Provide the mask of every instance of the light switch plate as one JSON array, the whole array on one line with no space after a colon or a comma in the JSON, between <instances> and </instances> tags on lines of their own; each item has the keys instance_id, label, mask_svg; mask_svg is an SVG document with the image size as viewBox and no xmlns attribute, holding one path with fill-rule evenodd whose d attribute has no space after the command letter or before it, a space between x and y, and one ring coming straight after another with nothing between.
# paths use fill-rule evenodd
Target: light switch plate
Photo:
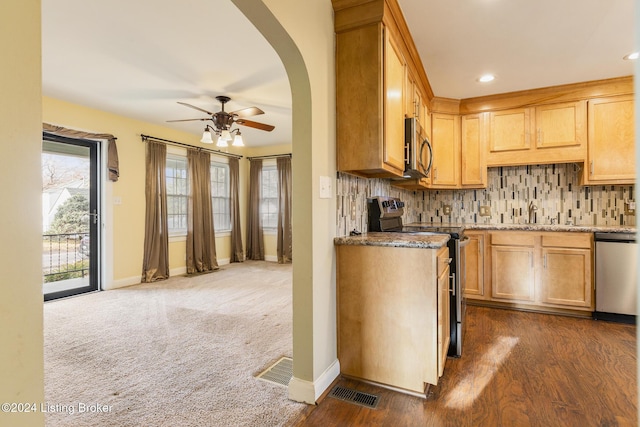
<instances>
[{"instance_id":1,"label":"light switch plate","mask_svg":"<svg viewBox=\"0 0 640 427\"><path fill-rule=\"evenodd\" d=\"M481 207L480 205L479 215L482 216L489 216L491 215L490 206L486 205L482 205Z\"/></svg>"},{"instance_id":2,"label":"light switch plate","mask_svg":"<svg viewBox=\"0 0 640 427\"><path fill-rule=\"evenodd\" d=\"M332 196L332 186L331 177L325 176L320 176L319 182L320 184L319 193L319 197L322 199L330 199Z\"/></svg>"}]
</instances>

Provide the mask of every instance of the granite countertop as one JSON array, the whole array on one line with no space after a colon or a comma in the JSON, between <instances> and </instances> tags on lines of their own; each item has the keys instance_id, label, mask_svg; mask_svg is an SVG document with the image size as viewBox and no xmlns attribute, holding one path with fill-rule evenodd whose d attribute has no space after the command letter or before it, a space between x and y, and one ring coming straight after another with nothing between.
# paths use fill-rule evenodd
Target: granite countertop
<instances>
[{"instance_id":1,"label":"granite countertop","mask_svg":"<svg viewBox=\"0 0 640 427\"><path fill-rule=\"evenodd\" d=\"M413 223L405 224L405 226L434 226L457 227L462 227L467 230L481 230L522 231L535 231L570 232L590 232L588 233L601 232L628 233L636 233L636 226L609 226L587 225L574 225L540 224L493 224L471 223L425 223L415 222Z\"/></svg>"},{"instance_id":2,"label":"granite countertop","mask_svg":"<svg viewBox=\"0 0 640 427\"><path fill-rule=\"evenodd\" d=\"M430 249L438 249L446 245L450 238L449 234L412 233L374 232L370 232L359 235L339 237L334 238L334 245L348 245L371 246L400 247Z\"/></svg>"}]
</instances>

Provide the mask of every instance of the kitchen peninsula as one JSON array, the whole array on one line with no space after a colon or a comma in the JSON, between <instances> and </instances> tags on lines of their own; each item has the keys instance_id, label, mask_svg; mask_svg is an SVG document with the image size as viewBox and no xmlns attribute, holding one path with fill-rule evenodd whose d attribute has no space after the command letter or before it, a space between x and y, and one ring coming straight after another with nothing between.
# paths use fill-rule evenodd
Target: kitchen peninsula
<instances>
[{"instance_id":1,"label":"kitchen peninsula","mask_svg":"<svg viewBox=\"0 0 640 427\"><path fill-rule=\"evenodd\" d=\"M425 397L426 384L436 385L443 372L449 344L449 266L448 235L423 233L389 233L382 232L335 238L337 283L338 356L342 375L371 382L407 393Z\"/></svg>"}]
</instances>

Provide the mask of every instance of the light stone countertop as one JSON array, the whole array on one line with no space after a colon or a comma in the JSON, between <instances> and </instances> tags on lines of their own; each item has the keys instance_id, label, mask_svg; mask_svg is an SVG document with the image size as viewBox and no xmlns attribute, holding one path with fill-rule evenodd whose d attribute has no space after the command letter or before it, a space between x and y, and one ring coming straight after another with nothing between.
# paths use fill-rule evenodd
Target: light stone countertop
<instances>
[{"instance_id":1,"label":"light stone countertop","mask_svg":"<svg viewBox=\"0 0 640 427\"><path fill-rule=\"evenodd\" d=\"M587 232L591 233L598 232L629 233L636 233L636 226L609 226L587 225L526 224L493 224L471 223L425 223L416 222L403 225L408 226L433 226L456 227L461 227L467 230L490 230L513 231L524 231L579 232Z\"/></svg>"},{"instance_id":2,"label":"light stone countertop","mask_svg":"<svg viewBox=\"0 0 640 427\"><path fill-rule=\"evenodd\" d=\"M334 238L334 245L380 246L391 247L419 248L424 249L438 249L444 246L450 239L449 234L413 233L375 232L370 232L359 235L339 237Z\"/></svg>"}]
</instances>

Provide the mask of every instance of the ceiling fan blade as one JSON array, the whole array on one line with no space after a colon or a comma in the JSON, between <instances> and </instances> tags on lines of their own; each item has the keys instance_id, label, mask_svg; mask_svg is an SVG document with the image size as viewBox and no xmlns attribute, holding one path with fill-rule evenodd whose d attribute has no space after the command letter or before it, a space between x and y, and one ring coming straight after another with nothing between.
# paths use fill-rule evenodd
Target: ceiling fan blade
<instances>
[{"instance_id":1,"label":"ceiling fan blade","mask_svg":"<svg viewBox=\"0 0 640 427\"><path fill-rule=\"evenodd\" d=\"M170 120L165 121L167 122L177 122L194 121L206 121L211 119L209 118L200 118L196 119L186 119Z\"/></svg>"},{"instance_id":2,"label":"ceiling fan blade","mask_svg":"<svg viewBox=\"0 0 640 427\"><path fill-rule=\"evenodd\" d=\"M257 115L264 114L264 111L257 107L249 107L244 109L233 111L235 112L231 112L228 114L234 115L240 117L248 117Z\"/></svg>"},{"instance_id":3,"label":"ceiling fan blade","mask_svg":"<svg viewBox=\"0 0 640 427\"><path fill-rule=\"evenodd\" d=\"M241 125L254 128L261 130L267 131L271 131L276 128L275 127L275 126L265 124L253 121L242 119L241 119L234 121L239 125Z\"/></svg>"},{"instance_id":4,"label":"ceiling fan blade","mask_svg":"<svg viewBox=\"0 0 640 427\"><path fill-rule=\"evenodd\" d=\"M198 110L201 111L210 115L213 115L214 113L208 111L196 106L183 102L178 101L178 105L179 104Z\"/></svg>"}]
</instances>

